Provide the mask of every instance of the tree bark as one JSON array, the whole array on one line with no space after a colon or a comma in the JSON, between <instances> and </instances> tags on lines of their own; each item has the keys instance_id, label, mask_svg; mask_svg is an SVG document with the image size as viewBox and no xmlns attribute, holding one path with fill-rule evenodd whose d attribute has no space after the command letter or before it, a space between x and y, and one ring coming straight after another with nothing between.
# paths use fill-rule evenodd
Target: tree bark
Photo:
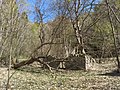
<instances>
[{"instance_id":1,"label":"tree bark","mask_svg":"<svg viewBox=\"0 0 120 90\"><path fill-rule=\"evenodd\" d=\"M26 65L28 65L34 62L35 61L37 61L37 58L32 58L29 60L23 61L19 63L14 65L13 68L16 69Z\"/></svg>"}]
</instances>

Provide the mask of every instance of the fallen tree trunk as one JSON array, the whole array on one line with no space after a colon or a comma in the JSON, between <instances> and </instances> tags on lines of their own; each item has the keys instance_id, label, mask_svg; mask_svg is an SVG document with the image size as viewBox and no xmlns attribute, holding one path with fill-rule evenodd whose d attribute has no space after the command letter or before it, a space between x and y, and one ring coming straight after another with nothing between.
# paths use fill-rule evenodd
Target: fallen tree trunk
<instances>
[{"instance_id":1,"label":"fallen tree trunk","mask_svg":"<svg viewBox=\"0 0 120 90\"><path fill-rule=\"evenodd\" d=\"M11 68L17 69L23 66L31 64L36 61L37 62L41 63L42 64L44 65L42 66L46 66L51 72L53 68L54 69L55 69L54 66L51 66L55 64L53 63L57 61L54 61L55 58L51 56L45 56L47 57L43 56L40 56L42 57L32 58L28 60L24 61L23 61L17 64L13 64L15 65ZM44 60L39 60L42 58ZM59 66L59 63L56 65ZM52 60L52 61L51 62L51 60Z\"/></svg>"},{"instance_id":2,"label":"fallen tree trunk","mask_svg":"<svg viewBox=\"0 0 120 90\"><path fill-rule=\"evenodd\" d=\"M35 61L37 61L37 58L32 58L29 60L23 61L19 63L15 64L14 64L13 68L16 69L26 65L28 65L34 62Z\"/></svg>"},{"instance_id":3,"label":"fallen tree trunk","mask_svg":"<svg viewBox=\"0 0 120 90\"><path fill-rule=\"evenodd\" d=\"M46 58L43 56L35 58L31 57L29 60L23 61L19 63L14 64L14 66L12 68L16 69L26 65L28 65L36 61L39 62L39 58Z\"/></svg>"}]
</instances>

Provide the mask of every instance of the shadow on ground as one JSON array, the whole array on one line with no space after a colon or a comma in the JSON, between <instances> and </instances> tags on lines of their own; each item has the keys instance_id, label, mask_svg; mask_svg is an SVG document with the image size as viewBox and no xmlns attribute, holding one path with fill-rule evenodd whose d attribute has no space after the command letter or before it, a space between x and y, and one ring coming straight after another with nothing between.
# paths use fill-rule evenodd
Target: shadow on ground
<instances>
[{"instance_id":1,"label":"shadow on ground","mask_svg":"<svg viewBox=\"0 0 120 90\"><path fill-rule=\"evenodd\" d=\"M22 67L18 69L16 69L16 70L24 72L37 73L42 73L46 70L43 70L39 67L27 66L23 66L25 67Z\"/></svg>"},{"instance_id":2,"label":"shadow on ground","mask_svg":"<svg viewBox=\"0 0 120 90\"><path fill-rule=\"evenodd\" d=\"M98 75L105 76L120 76L120 73L116 70L112 70L114 71L102 74L98 74Z\"/></svg>"}]
</instances>

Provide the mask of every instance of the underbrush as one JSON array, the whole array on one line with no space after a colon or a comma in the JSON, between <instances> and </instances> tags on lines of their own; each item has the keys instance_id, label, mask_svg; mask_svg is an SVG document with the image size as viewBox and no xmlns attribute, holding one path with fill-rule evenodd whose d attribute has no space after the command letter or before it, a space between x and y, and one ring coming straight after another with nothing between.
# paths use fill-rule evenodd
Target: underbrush
<instances>
[{"instance_id":1,"label":"underbrush","mask_svg":"<svg viewBox=\"0 0 120 90\"><path fill-rule=\"evenodd\" d=\"M111 71L107 71L108 67L106 70L107 65L102 64L102 69L98 71L99 70L89 71L85 71L75 70L77 71L69 70L55 71L51 72L48 70L42 70L40 67L26 66L17 70L13 76L10 81L10 86L11 90L120 90L120 75L116 76L116 74L113 76L109 74L105 74L105 73L109 73ZM0 90L3 90L6 88L1 85L1 89ZM12 73L16 70L11 70L11 74ZM105 68L105 70L101 70L104 68ZM4 80L5 82L5 79Z\"/></svg>"}]
</instances>

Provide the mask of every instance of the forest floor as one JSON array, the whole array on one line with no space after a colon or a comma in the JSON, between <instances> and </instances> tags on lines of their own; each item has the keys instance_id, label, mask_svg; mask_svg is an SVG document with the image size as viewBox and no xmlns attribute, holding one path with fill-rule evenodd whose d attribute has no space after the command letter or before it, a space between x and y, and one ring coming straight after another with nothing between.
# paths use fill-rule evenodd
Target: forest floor
<instances>
[{"instance_id":1,"label":"forest floor","mask_svg":"<svg viewBox=\"0 0 120 90\"><path fill-rule=\"evenodd\" d=\"M74 71L73 70L61 71L53 71L52 73L47 70L42 70L41 68L32 66L26 66L20 69L15 71L16 70L11 70L11 73L15 73L14 74L10 80L10 90L120 90L120 74L119 74L114 71L116 68L114 63L112 62L113 63L96 64L96 68L94 70L90 71L82 71L78 70ZM5 68L0 68L0 90L5 90L6 81L7 77L7 69Z\"/></svg>"}]
</instances>

